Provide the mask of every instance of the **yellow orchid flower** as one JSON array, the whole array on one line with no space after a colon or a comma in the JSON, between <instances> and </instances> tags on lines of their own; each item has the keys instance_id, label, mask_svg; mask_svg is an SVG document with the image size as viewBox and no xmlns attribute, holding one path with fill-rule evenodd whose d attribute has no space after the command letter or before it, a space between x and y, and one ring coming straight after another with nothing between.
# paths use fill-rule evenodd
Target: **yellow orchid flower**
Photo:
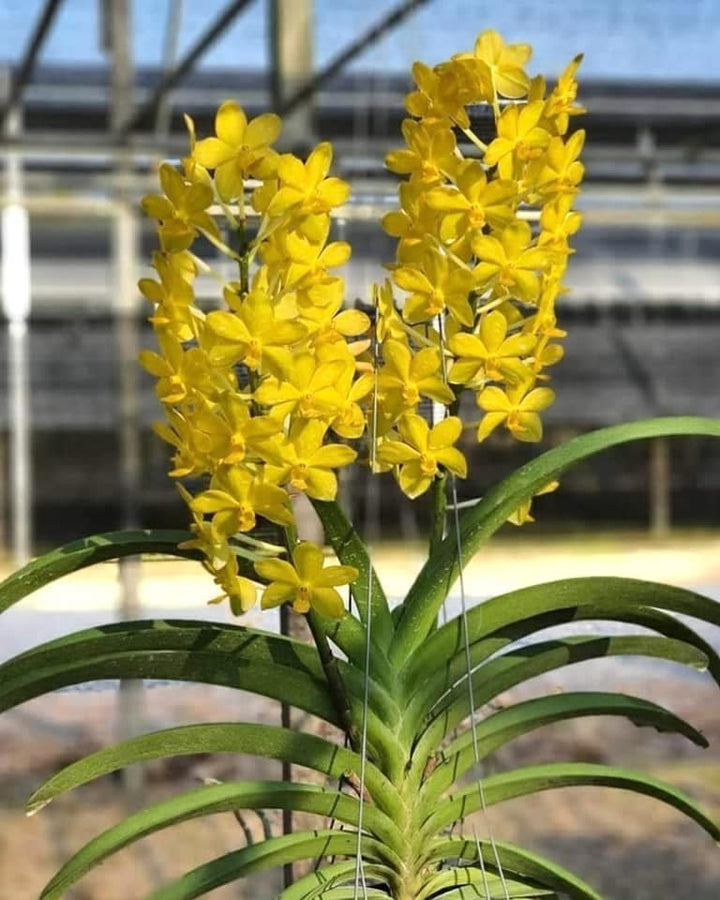
<instances>
[{"instance_id":1,"label":"yellow orchid flower","mask_svg":"<svg viewBox=\"0 0 720 900\"><path fill-rule=\"evenodd\" d=\"M498 166L498 172L501 178L510 179L515 175L515 160L525 163L540 156L551 140L551 135L540 123L544 108L544 102L537 100L522 106L515 105L507 107L502 113L497 123L498 136L489 144L483 162L489 166Z\"/></svg>"},{"instance_id":2,"label":"yellow orchid flower","mask_svg":"<svg viewBox=\"0 0 720 900\"><path fill-rule=\"evenodd\" d=\"M202 492L193 499L191 507L197 513L213 515L213 526L219 534L229 536L238 532L248 532L256 526L256 515L260 515L272 522L282 525L290 525L294 522L287 492L275 484L259 480L247 470L237 465L220 468L212 478L209 489Z\"/></svg>"},{"instance_id":3,"label":"yellow orchid flower","mask_svg":"<svg viewBox=\"0 0 720 900\"><path fill-rule=\"evenodd\" d=\"M428 204L428 190L426 185L417 181L408 181L400 184L398 189L401 209L386 213L382 220L383 229L391 236L399 239L396 257L399 264L407 264L415 260L425 252L429 235L440 237L440 228L442 217L439 212Z\"/></svg>"},{"instance_id":4,"label":"yellow orchid flower","mask_svg":"<svg viewBox=\"0 0 720 900\"><path fill-rule=\"evenodd\" d=\"M342 597L335 588L354 582L359 576L358 570L352 566L338 565L324 566L323 550L311 542L306 541L298 544L292 552L293 565L283 560L261 560L255 563L255 569L260 577L270 582L263 592L261 603L263 609L273 608L289 601L297 613L306 613L313 609L323 616L340 619L345 613Z\"/></svg>"},{"instance_id":5,"label":"yellow orchid flower","mask_svg":"<svg viewBox=\"0 0 720 900\"><path fill-rule=\"evenodd\" d=\"M538 273L547 263L550 255L549 251L531 246L532 236L530 225L524 221L516 221L501 232L498 237L490 235L479 235L472 240L472 248L479 261L473 273L479 288L493 287L496 294L507 293L527 303L537 302L540 285Z\"/></svg>"},{"instance_id":6,"label":"yellow orchid flower","mask_svg":"<svg viewBox=\"0 0 720 900\"><path fill-rule=\"evenodd\" d=\"M165 196L149 195L142 199L141 206L148 216L159 221L158 232L163 250L173 253L185 250L195 241L199 230L206 231L215 238L220 239L220 233L216 222L206 211L214 200L212 188L203 183L187 181L170 163L162 163L159 168L159 177Z\"/></svg>"},{"instance_id":7,"label":"yellow orchid flower","mask_svg":"<svg viewBox=\"0 0 720 900\"><path fill-rule=\"evenodd\" d=\"M440 471L440 465L460 478L467 476L467 465L463 454L454 447L462 432L462 421L456 416L447 417L431 428L423 418L414 414L406 414L400 420L398 427L400 439L386 437L379 445L376 455L381 464L399 467L397 473L398 482L403 492L412 499L426 492Z\"/></svg>"},{"instance_id":8,"label":"yellow orchid flower","mask_svg":"<svg viewBox=\"0 0 720 900\"><path fill-rule=\"evenodd\" d=\"M423 257L421 267L405 266L396 269L393 275L395 283L404 290L411 293L402 306L402 318L411 325L429 320L447 311L459 322L469 327L473 324L474 315L468 297L474 283L473 273L452 263L446 255L437 250L432 249L427 251Z\"/></svg>"},{"instance_id":9,"label":"yellow orchid flower","mask_svg":"<svg viewBox=\"0 0 720 900\"><path fill-rule=\"evenodd\" d=\"M216 447L214 455L220 464L225 465L238 464L250 459L262 459L262 448L265 442L280 433L281 425L277 420L267 416L253 415L250 408L250 396L227 392L221 397L208 430L214 435Z\"/></svg>"},{"instance_id":10,"label":"yellow orchid flower","mask_svg":"<svg viewBox=\"0 0 720 900\"><path fill-rule=\"evenodd\" d=\"M274 308L269 298L259 291L252 291L242 300L230 291L230 298L234 311L216 310L209 313L206 319L207 330L215 339L204 341L211 363L228 365L242 361L250 370L278 374L285 372L289 366L291 358L288 348L305 337L306 331L300 323L276 319Z\"/></svg>"},{"instance_id":11,"label":"yellow orchid flower","mask_svg":"<svg viewBox=\"0 0 720 900\"><path fill-rule=\"evenodd\" d=\"M235 616L247 613L257 602L257 586L250 579L239 575L237 556L230 555L227 562L222 568L216 569L211 568L210 571L216 584L222 589L223 593L209 601L210 604L217 604L223 602L226 597L229 601L231 610Z\"/></svg>"},{"instance_id":12,"label":"yellow orchid flower","mask_svg":"<svg viewBox=\"0 0 720 900\"><path fill-rule=\"evenodd\" d=\"M316 419L293 421L287 440L267 444L265 452L268 463L265 470L268 478L279 484L286 483L297 490L306 493L308 497L320 500L334 500L337 494L337 479L333 470L351 464L358 455L351 447L340 444L323 444L328 426Z\"/></svg>"},{"instance_id":13,"label":"yellow orchid flower","mask_svg":"<svg viewBox=\"0 0 720 900\"><path fill-rule=\"evenodd\" d=\"M204 353L199 347L190 347L187 351L183 349L182 343L167 330L157 334L162 354L158 354L149 350L142 350L138 357L141 364L150 374L158 378L156 393L162 403L172 405L181 404L193 389L199 389L202 394L215 396L226 386L216 372L212 370Z\"/></svg>"},{"instance_id":14,"label":"yellow orchid flower","mask_svg":"<svg viewBox=\"0 0 720 900\"><path fill-rule=\"evenodd\" d=\"M405 119L402 124L402 132L408 148L390 152L385 159L385 164L389 170L398 174L408 174L426 187L441 183L445 177L445 173L454 170L456 164L455 160L456 140L451 129L441 124L420 122L410 119Z\"/></svg>"},{"instance_id":15,"label":"yellow orchid flower","mask_svg":"<svg viewBox=\"0 0 720 900\"><path fill-rule=\"evenodd\" d=\"M508 322L500 310L493 310L482 318L478 335L459 332L448 339L448 348L458 357L453 364L448 375L448 380L454 384L461 384L471 387L484 381L522 381L527 377L528 369L523 360L531 354L537 342L537 338L531 334L514 334L508 337Z\"/></svg>"},{"instance_id":16,"label":"yellow orchid flower","mask_svg":"<svg viewBox=\"0 0 720 900\"><path fill-rule=\"evenodd\" d=\"M315 354L305 352L294 355L290 366L282 379L271 377L266 379L255 392L255 398L260 405L273 408L273 415L283 419L288 415L309 419L322 417L327 418L336 414L337 395L333 388L345 367L353 367L352 362L336 359L320 361Z\"/></svg>"},{"instance_id":17,"label":"yellow orchid flower","mask_svg":"<svg viewBox=\"0 0 720 900\"><path fill-rule=\"evenodd\" d=\"M534 498L554 491L559 487L559 482L555 480L545 485L530 498L524 502L508 517L507 521L512 524L519 526L536 521L531 514L531 507Z\"/></svg>"},{"instance_id":18,"label":"yellow orchid flower","mask_svg":"<svg viewBox=\"0 0 720 900\"><path fill-rule=\"evenodd\" d=\"M532 47L528 44L507 45L497 31L487 30L479 35L475 42L473 56L486 64L497 93L513 99L524 97L528 92L530 80L523 68L532 55ZM453 59L465 59L470 54L458 54Z\"/></svg>"},{"instance_id":19,"label":"yellow orchid flower","mask_svg":"<svg viewBox=\"0 0 720 900\"><path fill-rule=\"evenodd\" d=\"M326 177L331 165L333 153L331 144L326 141L317 145L308 157L305 163L291 154L284 154L279 158L277 167L279 183L279 188L270 201L266 211L269 216L276 217L291 211L296 215L316 217L321 216L317 227L324 231L326 224L325 216L333 209L344 204L348 198L351 189L346 182L336 177Z\"/></svg>"},{"instance_id":20,"label":"yellow orchid flower","mask_svg":"<svg viewBox=\"0 0 720 900\"><path fill-rule=\"evenodd\" d=\"M529 166L528 179L541 197L549 199L555 196L566 194L574 194L578 192L578 186L584 175L584 165L579 161L578 157L583 148L586 132L582 129L575 132L565 141L559 136L551 139L543 156L535 161Z\"/></svg>"},{"instance_id":21,"label":"yellow orchid flower","mask_svg":"<svg viewBox=\"0 0 720 900\"><path fill-rule=\"evenodd\" d=\"M235 101L226 101L219 107L215 119L216 136L197 141L193 150L193 157L202 167L215 170L215 182L218 193L222 200L229 202L243 196L245 179L251 177L270 178L274 170L276 154L270 147L277 139L281 130L281 120L277 115L270 113L263 114L248 122L244 111Z\"/></svg>"},{"instance_id":22,"label":"yellow orchid flower","mask_svg":"<svg viewBox=\"0 0 720 900\"><path fill-rule=\"evenodd\" d=\"M561 74L555 87L545 102L544 117L549 120L558 134L563 135L567 132L569 125L569 117L583 114L588 110L575 104L578 86L575 78L575 74L583 58L583 54L578 54L570 63Z\"/></svg>"},{"instance_id":23,"label":"yellow orchid flower","mask_svg":"<svg viewBox=\"0 0 720 900\"><path fill-rule=\"evenodd\" d=\"M406 110L412 115L429 122L437 121L441 124L446 124L448 120L463 128L468 128L470 123L465 107L469 104L492 98L492 87L489 68L481 63L482 72L479 67L466 65L466 60L455 59L432 68L420 62L414 63L412 69L413 77L418 89L407 95L405 101Z\"/></svg>"},{"instance_id":24,"label":"yellow orchid flower","mask_svg":"<svg viewBox=\"0 0 720 900\"><path fill-rule=\"evenodd\" d=\"M161 421L153 423L153 431L165 441L175 448L173 456L173 467L168 474L173 478L196 477L211 471L214 466L214 460L208 453L208 447L204 442L203 437L188 417L182 414L177 409L169 408L165 411L170 424Z\"/></svg>"},{"instance_id":25,"label":"yellow orchid flower","mask_svg":"<svg viewBox=\"0 0 720 900\"><path fill-rule=\"evenodd\" d=\"M416 408L422 396L446 405L455 401L455 394L438 374L443 366L440 351L432 347L427 347L414 354L404 342L389 340L383 345L382 352L384 364L378 377L378 386L381 406L395 418L404 412Z\"/></svg>"},{"instance_id":26,"label":"yellow orchid flower","mask_svg":"<svg viewBox=\"0 0 720 900\"><path fill-rule=\"evenodd\" d=\"M192 283L185 278L177 268L167 262L175 258L180 254L173 254L166 258L158 253L155 267L160 277L160 282L150 278L142 278L138 283L138 288L142 295L155 306L153 314L147 319L159 331L168 330L180 343L192 340L198 336L200 325L204 320L204 314L194 306L195 298Z\"/></svg>"},{"instance_id":27,"label":"yellow orchid flower","mask_svg":"<svg viewBox=\"0 0 720 900\"><path fill-rule=\"evenodd\" d=\"M533 388L531 380L510 386L505 390L496 386L487 387L476 396L478 406L485 411L485 415L481 421L477 433L478 441L482 441L503 422L508 429L518 440L526 442L536 442L542 439L542 422L538 414L554 401L555 393L547 387Z\"/></svg>"},{"instance_id":28,"label":"yellow orchid flower","mask_svg":"<svg viewBox=\"0 0 720 900\"><path fill-rule=\"evenodd\" d=\"M309 287L328 276L326 270L345 266L351 255L351 247L347 242L338 241L325 244L326 234L320 242L311 242L298 233L289 232L285 240L285 248L289 260L285 280L286 288Z\"/></svg>"},{"instance_id":29,"label":"yellow orchid flower","mask_svg":"<svg viewBox=\"0 0 720 900\"><path fill-rule=\"evenodd\" d=\"M475 160L467 160L459 168L455 181L457 187L443 186L429 190L426 200L428 207L443 213L440 236L443 241L455 241L461 238L467 241L487 225L494 229L502 229L511 223L515 215L514 202L517 195L517 184L510 179L496 179L489 182L481 164Z\"/></svg>"}]
</instances>

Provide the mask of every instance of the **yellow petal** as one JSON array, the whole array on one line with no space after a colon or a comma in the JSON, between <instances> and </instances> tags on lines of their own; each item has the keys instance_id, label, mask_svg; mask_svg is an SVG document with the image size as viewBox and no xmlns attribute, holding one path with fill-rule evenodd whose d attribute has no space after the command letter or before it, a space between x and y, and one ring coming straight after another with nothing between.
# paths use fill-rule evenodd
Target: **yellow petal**
<instances>
[{"instance_id":1,"label":"yellow petal","mask_svg":"<svg viewBox=\"0 0 720 900\"><path fill-rule=\"evenodd\" d=\"M342 565L332 565L323 569L315 583L320 587L333 587L341 585L353 583L359 577L359 573L358 569L352 566Z\"/></svg>"},{"instance_id":2,"label":"yellow petal","mask_svg":"<svg viewBox=\"0 0 720 900\"><path fill-rule=\"evenodd\" d=\"M255 570L262 579L272 582L284 583L293 586L299 585L299 579L295 570L291 564L285 560L271 559L266 560L260 560L254 563Z\"/></svg>"},{"instance_id":3,"label":"yellow petal","mask_svg":"<svg viewBox=\"0 0 720 900\"><path fill-rule=\"evenodd\" d=\"M244 185L243 174L237 159L233 157L222 163L217 167L214 180L217 191L220 197L224 202L228 203L242 196L244 192Z\"/></svg>"},{"instance_id":4,"label":"yellow petal","mask_svg":"<svg viewBox=\"0 0 720 900\"><path fill-rule=\"evenodd\" d=\"M282 126L281 119L276 115L272 113L265 113L251 120L247 127L243 143L247 144L250 147L255 148L269 145L275 142L279 136Z\"/></svg>"},{"instance_id":5,"label":"yellow petal","mask_svg":"<svg viewBox=\"0 0 720 900\"><path fill-rule=\"evenodd\" d=\"M211 137L202 140L197 143L192 157L202 166L209 169L213 169L237 155L235 149L231 146L216 138Z\"/></svg>"},{"instance_id":6,"label":"yellow petal","mask_svg":"<svg viewBox=\"0 0 720 900\"><path fill-rule=\"evenodd\" d=\"M477 438L480 443L506 419L506 413L502 412L488 412L481 421L477 433Z\"/></svg>"},{"instance_id":7,"label":"yellow petal","mask_svg":"<svg viewBox=\"0 0 720 900\"><path fill-rule=\"evenodd\" d=\"M307 474L307 487L305 492L309 497L320 500L334 500L337 494L337 480L333 471L324 469L310 468Z\"/></svg>"},{"instance_id":8,"label":"yellow petal","mask_svg":"<svg viewBox=\"0 0 720 900\"><path fill-rule=\"evenodd\" d=\"M261 598L261 605L262 609L267 609L276 607L293 599L295 594L295 588L291 585L279 582L274 582L265 588Z\"/></svg>"},{"instance_id":9,"label":"yellow petal","mask_svg":"<svg viewBox=\"0 0 720 900\"><path fill-rule=\"evenodd\" d=\"M247 118L242 108L235 101L225 101L219 108L215 117L215 131L218 138L224 143L233 147L237 148L246 143Z\"/></svg>"},{"instance_id":10,"label":"yellow petal","mask_svg":"<svg viewBox=\"0 0 720 900\"><path fill-rule=\"evenodd\" d=\"M345 614L345 610L341 596L333 587L320 587L314 589L311 594L311 606L321 615L332 618L340 618Z\"/></svg>"},{"instance_id":11,"label":"yellow petal","mask_svg":"<svg viewBox=\"0 0 720 900\"><path fill-rule=\"evenodd\" d=\"M300 580L313 584L315 583L323 568L324 556L321 548L309 541L305 541L298 544L294 549L292 553L294 564Z\"/></svg>"},{"instance_id":12,"label":"yellow petal","mask_svg":"<svg viewBox=\"0 0 720 900\"><path fill-rule=\"evenodd\" d=\"M453 416L448 416L431 429L428 440L428 448L435 450L452 446L459 438L462 432L462 423L459 417Z\"/></svg>"}]
</instances>

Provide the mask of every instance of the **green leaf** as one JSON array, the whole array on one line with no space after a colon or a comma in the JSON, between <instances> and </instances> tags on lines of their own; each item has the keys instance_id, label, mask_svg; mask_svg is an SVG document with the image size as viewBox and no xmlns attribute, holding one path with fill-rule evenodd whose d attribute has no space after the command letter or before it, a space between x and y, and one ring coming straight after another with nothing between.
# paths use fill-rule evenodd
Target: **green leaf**
<instances>
[{"instance_id":1,"label":"green leaf","mask_svg":"<svg viewBox=\"0 0 720 900\"><path fill-rule=\"evenodd\" d=\"M657 437L692 435L720 437L720 420L695 417L671 417L601 429L574 439L545 453L517 470L501 482L473 507L464 511L461 517L462 566L473 557L480 547L507 519L521 504L568 468L605 449L632 441ZM390 662L403 664L423 642L431 630L444 600L459 574L456 537L452 534L444 539L422 568L406 597L390 650Z\"/></svg>"},{"instance_id":2,"label":"green leaf","mask_svg":"<svg viewBox=\"0 0 720 900\"><path fill-rule=\"evenodd\" d=\"M0 613L17 602L47 584L65 575L96 563L144 553L163 554L192 559L202 559L201 553L192 549L179 549L178 544L194 538L190 532L177 530L149 529L102 533L66 544L36 559L14 572L0 584Z\"/></svg>"},{"instance_id":3,"label":"green leaf","mask_svg":"<svg viewBox=\"0 0 720 900\"><path fill-rule=\"evenodd\" d=\"M513 622L495 631L489 636L470 645L469 659L471 669L506 647L547 628L583 620L603 620L638 625L697 648L706 657L710 672L715 676L720 675L720 658L712 646L689 627L675 617L652 608L640 606L630 607L624 602L607 601L590 606L586 605L558 610ZM452 685L465 676L468 668L468 655L464 648L443 666L436 665L422 677L416 676L416 689L407 702L405 711L404 732L413 733L422 717Z\"/></svg>"},{"instance_id":4,"label":"green leaf","mask_svg":"<svg viewBox=\"0 0 720 900\"><path fill-rule=\"evenodd\" d=\"M442 897L474 897L483 900L509 900L509 898L555 897L555 891L542 887L529 885L504 876L500 878L499 876L476 867L455 866L448 869L444 869L429 878L417 895L416 900L426 900L430 897L440 896L436 893L443 890ZM447 890L454 886L471 888L465 893Z\"/></svg>"},{"instance_id":5,"label":"green leaf","mask_svg":"<svg viewBox=\"0 0 720 900\"><path fill-rule=\"evenodd\" d=\"M41 895L41 900L58 897L86 873L120 849L141 838L170 826L200 816L239 809L288 809L330 817L349 824L357 823L359 804L357 800L339 792L308 784L266 781L228 783L205 786L146 808L129 816L85 845L65 864L47 885ZM365 804L363 816L364 827L382 842L386 860L400 866L399 855L404 855L405 841L396 826L387 816L371 805ZM248 852L264 847L265 841L239 852Z\"/></svg>"},{"instance_id":6,"label":"green leaf","mask_svg":"<svg viewBox=\"0 0 720 900\"><path fill-rule=\"evenodd\" d=\"M353 887L332 887L327 890L319 894L311 895L321 897L325 900L366 900L388 900L388 895L386 891L369 887L365 890L361 890L359 894L357 890Z\"/></svg>"},{"instance_id":7,"label":"green leaf","mask_svg":"<svg viewBox=\"0 0 720 900\"><path fill-rule=\"evenodd\" d=\"M536 892L513 893L511 888L507 891L501 886L495 890L491 889L489 894L484 886L482 877L476 875L464 885L444 892L437 896L437 900L483 900L487 898L503 900L508 897L514 898L519 897L535 897L542 896L549 900L557 900L558 896L555 892L529 888L525 890Z\"/></svg>"},{"instance_id":8,"label":"green leaf","mask_svg":"<svg viewBox=\"0 0 720 900\"><path fill-rule=\"evenodd\" d=\"M357 838L354 832L325 829L311 832L307 831L268 840L224 855L201 865L152 894L150 900L192 900L222 886L236 881L253 873L270 869L287 863L316 857L355 853ZM383 859L383 849L380 843L364 836L362 844L364 853L377 859ZM378 866L379 871L385 871L384 867ZM309 893L307 897L318 896Z\"/></svg>"},{"instance_id":9,"label":"green leaf","mask_svg":"<svg viewBox=\"0 0 720 900\"><path fill-rule=\"evenodd\" d=\"M130 765L151 760L203 753L250 754L284 761L309 768L337 779L351 772L360 775L361 759L356 753L317 736L271 725L243 723L211 723L176 727L136 737L89 755L63 768L42 785L27 801L26 809L29 814L36 812L61 794ZM403 814L403 808L395 788L369 760L365 768L365 786L379 808L398 820Z\"/></svg>"},{"instance_id":10,"label":"green leaf","mask_svg":"<svg viewBox=\"0 0 720 900\"><path fill-rule=\"evenodd\" d=\"M335 724L339 724L336 709L330 697L314 648L290 639L238 626L175 620L129 622L89 629L49 642L13 658L0 666L0 711L59 688L90 681L119 678L151 678L206 683L246 690L287 703Z\"/></svg>"},{"instance_id":11,"label":"green leaf","mask_svg":"<svg viewBox=\"0 0 720 900\"><path fill-rule=\"evenodd\" d=\"M554 641L540 642L510 651L491 660L474 671L472 676L473 702L477 710L500 693L539 675L569 665L591 659L622 655L629 655L663 659L701 669L706 665L706 657L695 648L685 643L661 637L642 635L616 636L576 636ZM436 749L445 736L470 714L468 685L465 679L451 690L432 713L432 717L415 750L417 760L427 759Z\"/></svg>"},{"instance_id":12,"label":"green leaf","mask_svg":"<svg viewBox=\"0 0 720 900\"><path fill-rule=\"evenodd\" d=\"M511 740L547 725L570 719L587 716L623 716L639 727L650 726L661 732L677 733L683 735L700 747L708 747L708 741L702 733L668 710L654 703L638 698L615 693L595 692L567 692L523 701L496 712L476 724L474 739L471 727L465 729L437 755L437 765L422 787L423 802L421 807L429 812L439 795L455 783L475 764L475 740L477 740L478 755L481 760Z\"/></svg>"},{"instance_id":13,"label":"green leaf","mask_svg":"<svg viewBox=\"0 0 720 900\"><path fill-rule=\"evenodd\" d=\"M429 843L424 858L429 862L444 860L465 860L472 863L482 857L486 870L496 872L496 854L505 875L509 877L530 880L550 888L575 900L603 900L595 891L572 873L550 860L509 843L498 841L475 840L462 836L454 838L440 838Z\"/></svg>"},{"instance_id":14,"label":"green leaf","mask_svg":"<svg viewBox=\"0 0 720 900\"><path fill-rule=\"evenodd\" d=\"M613 577L583 577L542 583L493 597L469 609L467 615L468 642L472 644L505 628L526 622L533 627L517 633L520 637L542 628L593 617L601 609L615 610L620 620L633 621L629 617L640 607L650 607L688 615L720 627L720 603L690 590L645 580ZM455 617L430 636L408 662L406 677L408 684L417 686L419 681L436 668L439 658L446 661L455 655L461 656L464 664L464 635L462 618Z\"/></svg>"},{"instance_id":15,"label":"green leaf","mask_svg":"<svg viewBox=\"0 0 720 900\"><path fill-rule=\"evenodd\" d=\"M625 769L602 765L579 763L556 763L525 767L483 779L482 797L477 784L458 792L441 802L427 819L420 830L420 841L436 834L446 826L482 808L483 804L489 806L511 799L555 788L592 785L623 789L658 799L673 807L695 821L717 842L720 838L720 827L700 809L688 795L659 780Z\"/></svg>"},{"instance_id":16,"label":"green leaf","mask_svg":"<svg viewBox=\"0 0 720 900\"><path fill-rule=\"evenodd\" d=\"M390 644L394 630L390 609L382 586L372 565L365 545L354 530L353 526L338 503L314 500L313 505L321 520L327 538L342 564L353 566L358 569L360 575L355 585L350 587L362 621L367 623L368 605L372 612L372 639L384 653Z\"/></svg>"},{"instance_id":17,"label":"green leaf","mask_svg":"<svg viewBox=\"0 0 720 900\"><path fill-rule=\"evenodd\" d=\"M277 896L277 900L312 900L317 897L329 897L334 890L350 890L350 898L355 891L354 880L356 868L356 859L324 865L318 869L299 879ZM362 866L366 881L378 880L390 884L397 883L397 875L391 869L377 864L369 863L365 860ZM387 892L373 892L379 896L387 900ZM368 896L373 896L372 888L368 887ZM350 881L352 885L343 887L342 883ZM355 854L356 846L350 853Z\"/></svg>"}]
</instances>

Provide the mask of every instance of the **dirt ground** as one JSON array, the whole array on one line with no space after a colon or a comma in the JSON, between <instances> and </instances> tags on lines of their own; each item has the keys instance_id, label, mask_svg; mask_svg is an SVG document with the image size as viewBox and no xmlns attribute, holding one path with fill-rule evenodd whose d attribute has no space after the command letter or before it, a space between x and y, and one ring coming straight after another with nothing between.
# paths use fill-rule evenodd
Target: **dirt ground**
<instances>
[{"instance_id":1,"label":"dirt ground","mask_svg":"<svg viewBox=\"0 0 720 900\"><path fill-rule=\"evenodd\" d=\"M62 798L28 819L22 809L26 797L60 766L115 740L117 696L114 691L61 693L38 699L0 717L0 900L35 900L53 872L86 841L122 818L134 804L145 805L192 788L207 778L280 777L279 767L242 756L195 757L146 766L132 802L121 778L108 777ZM720 852L699 827L656 801L614 790L572 788L505 803L477 820L477 832L520 843L573 868L610 900L716 900L720 895ZM492 761L492 769L557 760L594 761L642 767L684 789L720 817L720 706L716 689L698 678L678 681L629 671L612 687L663 703L704 731L712 745L703 751L678 738L606 719L564 723L518 740ZM568 544L562 554L552 553L544 542L491 550L470 577L482 578L484 594L568 574L623 574L689 584L720 584L720 541L710 536L701 543L688 541L680 548L642 542L631 551L614 543L596 545L591 551ZM137 900L194 865L242 846L246 838L233 814L220 814L164 831L127 848L87 877L67 896L73 900ZM218 688L164 685L144 692L143 731L198 721L249 720L278 722L277 705ZM39 594L29 603L41 618L51 610L97 608L100 582L112 587L115 577L110 566L77 576ZM145 566L143 590L151 591L155 580L166 585L161 596L172 597L172 608L189 606L200 582L181 564L152 563ZM280 890L279 875L265 873L211 894L219 900L271 900ZM379 568L393 594L421 554L387 552ZM245 824L259 837L264 823L250 812ZM267 814L274 833L280 833L279 816Z\"/></svg>"}]
</instances>

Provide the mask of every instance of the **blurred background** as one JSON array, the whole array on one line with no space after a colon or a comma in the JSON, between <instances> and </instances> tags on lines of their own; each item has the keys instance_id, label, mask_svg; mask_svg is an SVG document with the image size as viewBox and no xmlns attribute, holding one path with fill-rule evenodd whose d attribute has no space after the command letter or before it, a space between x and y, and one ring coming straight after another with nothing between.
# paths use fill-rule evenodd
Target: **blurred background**
<instances>
[{"instance_id":1,"label":"blurred background","mask_svg":"<svg viewBox=\"0 0 720 900\"><path fill-rule=\"evenodd\" d=\"M554 79L576 53L584 51L579 99L589 113L572 124L587 129L586 180L578 205L586 216L569 269L570 292L559 303L560 324L568 331L565 360L552 371L558 401L546 413L543 446L525 446L499 435L480 447L468 446L471 477L460 485L463 498L475 497L522 460L587 429L655 415L720 415L720 4L715 0L523 0L502 4L455 0L0 0L0 173L3 336L0 346L0 560L4 572L53 544L129 525L185 527L185 512L168 477L168 449L149 428L162 415L149 379L134 362L139 348L154 345L137 285L157 241L137 205L141 195L155 191L157 164L186 153L185 111L206 136L219 102L233 97L252 115L274 108L287 119L280 148L304 153L317 139L334 141L336 173L352 183L352 200L335 218L335 233L354 247L346 275L348 304L365 299L394 250L378 221L395 203L396 181L383 167L384 153L397 146L410 65L416 58L432 64L472 45L475 35L488 27L536 49L529 69ZM720 455L711 441L685 439L634 445L598 457L564 477L560 490L537 501L537 525L504 530L470 580L474 599L561 574L627 574L696 587L720 599ZM0 828L0 898L36 897L45 876L83 837L66 832L63 817L83 809L85 837L115 817L124 796L109 784L21 825L17 806L43 773L122 732L238 713L238 700L217 689L116 690L110 684L91 696L69 693L29 705L0 720L0 782L8 799L0 808L13 827ZM577 866L611 898L713 898L720 894L720 864L704 836L647 801L659 837L645 841L645 807L628 819L628 799L578 791L507 809L492 820L499 836L527 840ZM0 658L70 629L129 615L230 615L203 605L215 592L196 566L154 561L120 571L109 564L46 589L4 616ZM675 671L612 664L612 669L583 670L584 684L611 679L629 688L635 679L716 737L715 750L699 755L612 724L574 731L567 725L514 751L527 761L570 756L627 763L647 747L657 771L673 770L675 781L720 807L720 714L706 681L680 682ZM426 511L422 503L400 505L392 483L356 477L343 483L344 501L376 550L392 594L399 598L418 564ZM138 896L178 870L170 837L119 857L117 881L92 882L75 896L105 900ZM242 836L235 821L185 831L184 860L206 858ZM135 798L231 765L204 759L201 770L156 771L132 783ZM218 896L273 897L276 887L265 880ZM30 842L38 851L33 873L19 873L16 854ZM215 284L200 278L199 293L207 309L218 301ZM277 628L273 617L256 615L250 623ZM278 713L265 703L255 714L271 719Z\"/></svg>"}]
</instances>

